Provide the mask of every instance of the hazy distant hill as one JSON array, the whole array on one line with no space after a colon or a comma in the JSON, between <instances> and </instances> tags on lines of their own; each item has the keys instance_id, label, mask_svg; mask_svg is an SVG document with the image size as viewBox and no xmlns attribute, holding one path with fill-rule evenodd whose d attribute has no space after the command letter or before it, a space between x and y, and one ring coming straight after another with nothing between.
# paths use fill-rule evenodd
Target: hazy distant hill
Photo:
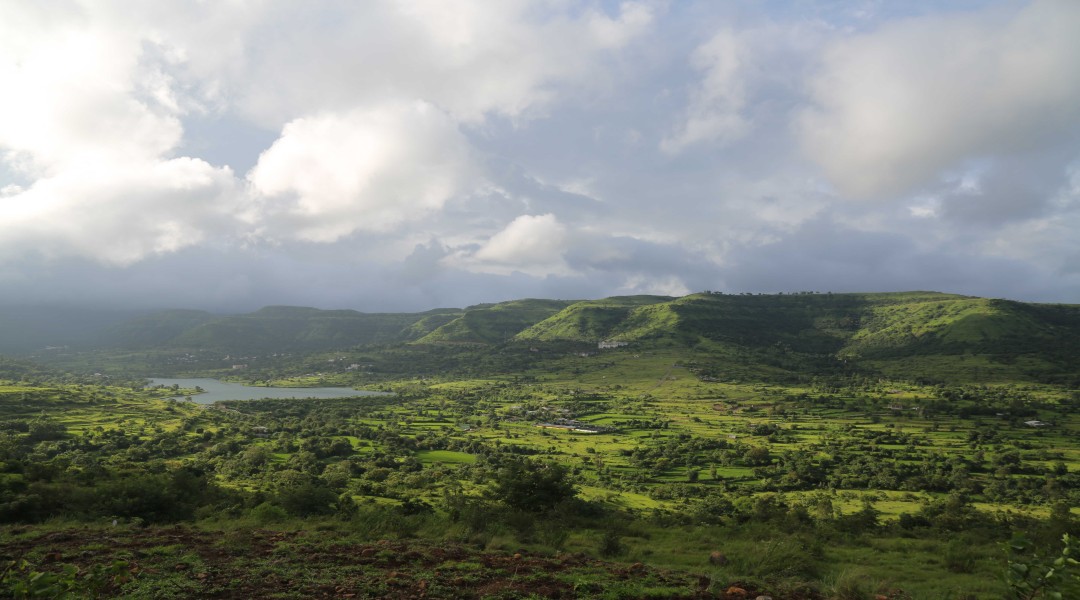
<instances>
[{"instance_id":1,"label":"hazy distant hill","mask_svg":"<svg viewBox=\"0 0 1080 600\"><path fill-rule=\"evenodd\" d=\"M445 309L421 313L365 313L349 310L321 310L310 308L277 306L264 308L250 314L219 317L199 322L156 344L176 347L217 349L232 352L262 353L284 351L308 351L347 348L351 346L409 341L423 336L446 319L462 313L457 309ZM141 340L129 338L125 339L113 338L113 345L123 346Z\"/></svg>"},{"instance_id":2,"label":"hazy distant hill","mask_svg":"<svg viewBox=\"0 0 1080 600\"><path fill-rule=\"evenodd\" d=\"M52 347L99 344L102 332L106 329L138 317L139 312L118 310L19 306L0 308L0 353L21 354Z\"/></svg>"},{"instance_id":3,"label":"hazy distant hill","mask_svg":"<svg viewBox=\"0 0 1080 600\"><path fill-rule=\"evenodd\" d=\"M193 310L166 310L134 318L107 328L95 337L94 343L113 347L138 348L168 345L187 332L221 317L208 312Z\"/></svg>"}]
</instances>

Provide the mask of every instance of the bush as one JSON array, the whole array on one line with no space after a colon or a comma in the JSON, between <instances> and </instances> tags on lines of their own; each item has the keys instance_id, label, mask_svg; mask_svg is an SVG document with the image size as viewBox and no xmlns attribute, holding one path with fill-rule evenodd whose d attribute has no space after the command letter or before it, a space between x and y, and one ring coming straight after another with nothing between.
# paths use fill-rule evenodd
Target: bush
<instances>
[{"instance_id":1,"label":"bush","mask_svg":"<svg viewBox=\"0 0 1080 600\"><path fill-rule=\"evenodd\" d=\"M973 551L971 542L965 539L952 539L946 546L944 552L944 565L950 572L957 573L974 573L977 559L977 554Z\"/></svg>"},{"instance_id":2,"label":"bush","mask_svg":"<svg viewBox=\"0 0 1080 600\"><path fill-rule=\"evenodd\" d=\"M288 513L281 507L267 502L263 502L249 511L251 516L257 524L264 525L283 522L288 518Z\"/></svg>"},{"instance_id":3,"label":"bush","mask_svg":"<svg viewBox=\"0 0 1080 600\"><path fill-rule=\"evenodd\" d=\"M621 537L615 529L608 529L603 532L600 541L598 551L601 556L608 557L616 557L625 554L626 548L622 542Z\"/></svg>"},{"instance_id":4,"label":"bush","mask_svg":"<svg viewBox=\"0 0 1080 600\"><path fill-rule=\"evenodd\" d=\"M324 486L309 483L284 490L279 494L278 498L281 505L290 515L303 517L332 514L335 510L335 506L338 496L333 490Z\"/></svg>"}]
</instances>

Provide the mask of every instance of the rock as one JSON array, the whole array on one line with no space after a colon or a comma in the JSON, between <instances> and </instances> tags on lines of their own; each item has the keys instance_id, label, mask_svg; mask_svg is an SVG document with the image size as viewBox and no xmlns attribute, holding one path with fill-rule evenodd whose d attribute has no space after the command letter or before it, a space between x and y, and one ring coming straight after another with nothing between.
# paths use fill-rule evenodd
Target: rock
<instances>
[{"instance_id":1,"label":"rock","mask_svg":"<svg viewBox=\"0 0 1080 600\"><path fill-rule=\"evenodd\" d=\"M760 595L754 600L773 600L771 596L764 595Z\"/></svg>"},{"instance_id":2,"label":"rock","mask_svg":"<svg viewBox=\"0 0 1080 600\"><path fill-rule=\"evenodd\" d=\"M729 560L726 555L721 552L717 551L713 551L709 557L709 563L713 565L719 566L723 566L728 564Z\"/></svg>"}]
</instances>

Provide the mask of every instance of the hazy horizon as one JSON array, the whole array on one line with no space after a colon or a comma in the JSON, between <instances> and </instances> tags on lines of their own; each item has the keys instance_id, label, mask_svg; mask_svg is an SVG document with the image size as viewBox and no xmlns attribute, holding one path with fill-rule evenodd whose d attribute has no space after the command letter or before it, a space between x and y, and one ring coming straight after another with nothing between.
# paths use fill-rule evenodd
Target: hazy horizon
<instances>
[{"instance_id":1,"label":"hazy horizon","mask_svg":"<svg viewBox=\"0 0 1080 600\"><path fill-rule=\"evenodd\" d=\"M188 311L205 312L219 316L228 316L248 314L267 309L280 307L289 308L314 309L324 311L352 311L360 313L407 313L412 314L443 310L464 310L523 300L550 300L564 302L587 302L622 296L630 294L617 294L610 296L582 297L514 297L491 300L484 300L465 305L426 306L415 309L395 309L391 307L385 310L351 306L284 304L256 304L231 308L203 308L173 305L128 307L120 305L82 304L71 302L56 302L45 304L0 304L0 310L50 313L77 312L111 314L125 318L135 315L149 315L169 311ZM734 296L797 295L808 293L817 295L844 294L936 293L951 295L1039 304L1080 305L1080 302L1044 302L1028 301L1001 296L977 296L938 290L803 290L788 292L770 292L748 291L726 292L715 290L696 290L684 295L643 294L674 298L708 292L720 293Z\"/></svg>"}]
</instances>

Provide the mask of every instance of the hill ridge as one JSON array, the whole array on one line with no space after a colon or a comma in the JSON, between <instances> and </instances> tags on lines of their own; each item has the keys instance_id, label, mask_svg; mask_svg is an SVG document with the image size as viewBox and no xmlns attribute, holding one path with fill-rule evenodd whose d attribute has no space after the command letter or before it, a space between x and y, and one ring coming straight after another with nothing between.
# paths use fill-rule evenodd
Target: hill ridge
<instances>
[{"instance_id":1,"label":"hill ridge","mask_svg":"<svg viewBox=\"0 0 1080 600\"><path fill-rule=\"evenodd\" d=\"M213 350L232 355L333 351L387 344L463 345L494 349L509 344L594 344L607 340L642 345L661 344L767 364L790 371L811 370L826 364L854 364L881 373L966 372L1010 373L1017 378L1064 377L1077 370L1071 361L1080 353L1080 305L1033 303L925 291L872 293L729 294L705 292L678 297L643 295L584 300L526 299L412 313L365 313L349 309L327 310L307 307L269 306L240 315L216 315L203 311L177 309L115 317L94 333L85 322L72 341L88 349L168 350ZM32 327L14 317L0 321L0 341L6 330L24 338L23 352L58 341L56 326L35 341ZM37 312L34 322L48 322L48 314Z\"/></svg>"}]
</instances>

